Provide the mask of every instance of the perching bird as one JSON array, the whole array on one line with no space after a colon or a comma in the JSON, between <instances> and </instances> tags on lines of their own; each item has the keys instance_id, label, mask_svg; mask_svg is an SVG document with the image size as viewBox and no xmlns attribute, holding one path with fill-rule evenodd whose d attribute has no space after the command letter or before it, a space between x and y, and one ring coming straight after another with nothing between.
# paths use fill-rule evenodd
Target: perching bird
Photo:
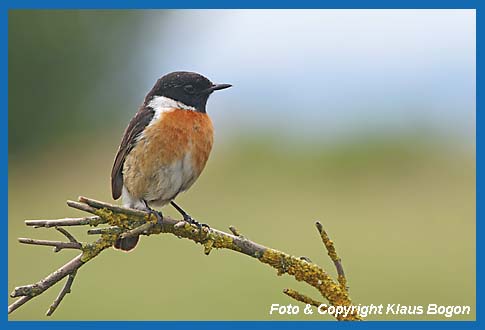
<instances>
[{"instance_id":1,"label":"perching bird","mask_svg":"<svg viewBox=\"0 0 485 330\"><path fill-rule=\"evenodd\" d=\"M155 213L159 219L163 216L150 208L153 206L161 206L171 203L183 215L185 220L199 224L194 220L173 201L178 194L190 188L202 172L210 153L213 142L213 125L206 111L206 104L209 97L214 91L231 87L231 84L214 84L202 75L191 72L172 72L159 79L145 98L144 102L130 122L125 131L114 162L111 175L112 195L115 200L122 196L123 206ZM126 251L132 250L137 244L139 236L116 240L114 247Z\"/></svg>"}]
</instances>

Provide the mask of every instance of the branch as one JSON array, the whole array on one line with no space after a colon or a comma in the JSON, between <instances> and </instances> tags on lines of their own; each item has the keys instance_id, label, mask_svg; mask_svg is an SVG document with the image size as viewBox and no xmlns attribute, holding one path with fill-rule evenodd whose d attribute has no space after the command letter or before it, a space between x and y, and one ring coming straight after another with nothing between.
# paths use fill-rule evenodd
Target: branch
<instances>
[{"instance_id":1,"label":"branch","mask_svg":"<svg viewBox=\"0 0 485 330\"><path fill-rule=\"evenodd\" d=\"M82 248L80 243L68 242L53 241L43 240L39 240L28 238L18 238L18 242L25 244L36 245L53 246L55 247L54 252L59 252L60 250L65 248L70 249L77 249L81 250Z\"/></svg>"},{"instance_id":2,"label":"branch","mask_svg":"<svg viewBox=\"0 0 485 330\"><path fill-rule=\"evenodd\" d=\"M11 297L21 297L8 307L9 314L33 298L39 295L68 275L68 280L58 296L46 314L51 316L65 296L69 293L77 272L80 268L104 250L111 247L119 236L124 238L137 235L147 235L169 233L181 238L189 239L204 246L204 253L208 255L213 249L229 249L250 256L276 269L278 275L287 274L294 277L297 281L303 281L316 289L332 306L350 306L351 302L346 285L346 281L341 262L336 253L333 244L319 222L316 224L323 242L337 269L338 281L333 280L322 268L305 258L300 258L256 243L242 236L236 228L230 226L231 234L216 229L204 227L199 228L184 221L178 220L165 216L161 223L157 222L156 216L143 211L125 208L83 197L79 197L78 202L72 201L67 202L68 206L93 214L94 216L79 218L69 218L54 220L25 220L26 225L36 228L42 227L47 228L54 227L68 238L69 242L46 241L29 239L18 239L23 243L29 244L54 246L56 252L64 248L78 249L82 251L79 255L57 270L38 282L33 284L17 287L11 292ZM80 243L65 229L60 227L75 226L97 226L103 224L108 226L88 230L88 234L101 236L93 243ZM287 289L283 292L296 300L316 306L320 303L293 290ZM361 320L360 316L355 312L346 316L338 315L334 316L339 320Z\"/></svg>"},{"instance_id":3,"label":"branch","mask_svg":"<svg viewBox=\"0 0 485 330\"><path fill-rule=\"evenodd\" d=\"M338 276L338 280L343 290L347 290L346 279L341 260L338 256L335 248L333 243L324 229L321 223L317 221L316 226L321 236L322 241L326 248L329 256L334 263L337 271Z\"/></svg>"},{"instance_id":4,"label":"branch","mask_svg":"<svg viewBox=\"0 0 485 330\"><path fill-rule=\"evenodd\" d=\"M290 297L303 303L308 304L309 304L315 307L319 307L322 303L311 298L296 291L292 289L284 289L283 292L284 293Z\"/></svg>"},{"instance_id":5,"label":"branch","mask_svg":"<svg viewBox=\"0 0 485 330\"><path fill-rule=\"evenodd\" d=\"M8 306L8 312L9 314L33 298L41 294L59 281L66 276L75 272L85 263L81 261L82 254L73 259L63 266L54 272L49 275L45 278L34 284L24 286L16 287L10 295L13 298L17 297L21 297L12 304Z\"/></svg>"},{"instance_id":6,"label":"branch","mask_svg":"<svg viewBox=\"0 0 485 330\"><path fill-rule=\"evenodd\" d=\"M68 279L66 283L61 291L58 296L53 303L49 308L46 314L47 316L51 316L57 308L62 300L66 294L71 292L71 287L77 273L77 270L76 270L69 274Z\"/></svg>"}]
</instances>

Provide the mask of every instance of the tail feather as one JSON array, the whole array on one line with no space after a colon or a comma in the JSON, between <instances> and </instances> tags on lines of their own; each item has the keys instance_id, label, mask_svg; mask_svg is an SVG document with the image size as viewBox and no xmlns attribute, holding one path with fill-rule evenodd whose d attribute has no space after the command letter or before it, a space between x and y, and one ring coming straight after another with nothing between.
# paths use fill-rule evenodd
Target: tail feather
<instances>
[{"instance_id":1,"label":"tail feather","mask_svg":"<svg viewBox=\"0 0 485 330\"><path fill-rule=\"evenodd\" d=\"M115 249L119 249L126 252L130 251L135 248L139 240L139 236L133 236L135 237L122 238L118 238L113 245Z\"/></svg>"}]
</instances>

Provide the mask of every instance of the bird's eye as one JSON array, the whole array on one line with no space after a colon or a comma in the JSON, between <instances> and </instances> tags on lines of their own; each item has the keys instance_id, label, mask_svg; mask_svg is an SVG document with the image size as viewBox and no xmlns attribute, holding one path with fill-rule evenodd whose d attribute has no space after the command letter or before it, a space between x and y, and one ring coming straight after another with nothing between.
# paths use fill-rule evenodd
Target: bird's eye
<instances>
[{"instance_id":1,"label":"bird's eye","mask_svg":"<svg viewBox=\"0 0 485 330\"><path fill-rule=\"evenodd\" d=\"M185 85L184 88L185 91L190 94L193 94L195 91L194 87L191 85Z\"/></svg>"}]
</instances>

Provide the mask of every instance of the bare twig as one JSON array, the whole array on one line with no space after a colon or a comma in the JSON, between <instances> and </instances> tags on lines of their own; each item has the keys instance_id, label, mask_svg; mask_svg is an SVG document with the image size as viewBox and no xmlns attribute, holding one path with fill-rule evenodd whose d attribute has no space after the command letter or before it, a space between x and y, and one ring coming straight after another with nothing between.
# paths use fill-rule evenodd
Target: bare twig
<instances>
[{"instance_id":1,"label":"bare twig","mask_svg":"<svg viewBox=\"0 0 485 330\"><path fill-rule=\"evenodd\" d=\"M230 231L231 231L234 236L239 236L237 237L241 236L238 229L233 226L229 226Z\"/></svg>"},{"instance_id":2,"label":"bare twig","mask_svg":"<svg viewBox=\"0 0 485 330\"><path fill-rule=\"evenodd\" d=\"M22 297L18 299L8 306L8 314L9 314L14 311L19 307L26 303L27 302L33 297L29 296L22 296Z\"/></svg>"},{"instance_id":3,"label":"bare twig","mask_svg":"<svg viewBox=\"0 0 485 330\"><path fill-rule=\"evenodd\" d=\"M38 282L33 284L24 286L16 287L10 295L13 298L17 297L21 297L12 304L8 306L8 312L9 314L33 298L41 294L46 290L51 287L67 275L71 274L76 271L84 264L81 260L82 253L76 257L57 270Z\"/></svg>"},{"instance_id":4,"label":"bare twig","mask_svg":"<svg viewBox=\"0 0 485 330\"><path fill-rule=\"evenodd\" d=\"M55 229L64 235L70 242L75 243L79 243L72 234L69 233L66 229L59 227L55 227Z\"/></svg>"},{"instance_id":5,"label":"bare twig","mask_svg":"<svg viewBox=\"0 0 485 330\"><path fill-rule=\"evenodd\" d=\"M28 238L17 238L20 243L32 245L36 245L51 246L55 247L55 252L57 252L65 248L66 249L77 249L81 250L81 244L77 242L65 242L55 241L43 240L39 240Z\"/></svg>"},{"instance_id":6,"label":"bare twig","mask_svg":"<svg viewBox=\"0 0 485 330\"><path fill-rule=\"evenodd\" d=\"M67 201L67 205L70 207L71 207L90 213L94 213L96 209L86 204L74 201Z\"/></svg>"},{"instance_id":7,"label":"bare twig","mask_svg":"<svg viewBox=\"0 0 485 330\"><path fill-rule=\"evenodd\" d=\"M46 313L47 316L51 316L57 308L65 296L67 294L71 292L71 287L75 277L77 273L77 271L73 271L73 273L69 274L68 278L63 288L55 300Z\"/></svg>"},{"instance_id":8,"label":"bare twig","mask_svg":"<svg viewBox=\"0 0 485 330\"><path fill-rule=\"evenodd\" d=\"M330 305L337 305L350 306L351 302L345 284L340 277L345 279L339 258L333 259L335 250L327 235L322 233L318 224L319 231L331 258L337 266L337 260L340 268L337 268L339 276L338 282L334 281L321 267L308 261L259 244L245 238L235 228L231 226L231 234L212 228L208 229L204 227L202 233L197 227L186 222L168 217L164 217L162 221L158 223L155 216L139 210L129 209L83 197L79 197L79 202L68 201L68 206L90 213L95 216L82 218L38 221L32 220L26 222L28 226L43 227L80 225L96 226L100 224L106 224L110 227L88 230L89 234L98 234L102 235L93 243L80 243L82 253L62 267L37 283L15 288L10 297L21 297L9 306L8 312L10 313L34 297L39 295L66 276L70 276L60 294L49 310L48 315L52 314L67 293L69 292L77 270L104 250L112 246L119 236L125 237L166 233L189 239L204 246L204 251L207 255L213 249L229 249L253 257L277 270L278 275L287 274L299 281L303 281L317 289ZM292 290L285 290L286 294L302 302L310 301L317 303L319 302L302 295ZM336 316L338 320L359 320L360 316L354 312L344 316ZM71 238L63 232L70 242L65 244L73 244L78 243L71 234Z\"/></svg>"},{"instance_id":9,"label":"bare twig","mask_svg":"<svg viewBox=\"0 0 485 330\"><path fill-rule=\"evenodd\" d=\"M68 218L53 220L25 220L25 224L28 226L41 227L49 228L50 227L73 226L87 225L91 225L95 226L102 223L100 217L96 216L89 216L91 217L75 218Z\"/></svg>"}]
</instances>

